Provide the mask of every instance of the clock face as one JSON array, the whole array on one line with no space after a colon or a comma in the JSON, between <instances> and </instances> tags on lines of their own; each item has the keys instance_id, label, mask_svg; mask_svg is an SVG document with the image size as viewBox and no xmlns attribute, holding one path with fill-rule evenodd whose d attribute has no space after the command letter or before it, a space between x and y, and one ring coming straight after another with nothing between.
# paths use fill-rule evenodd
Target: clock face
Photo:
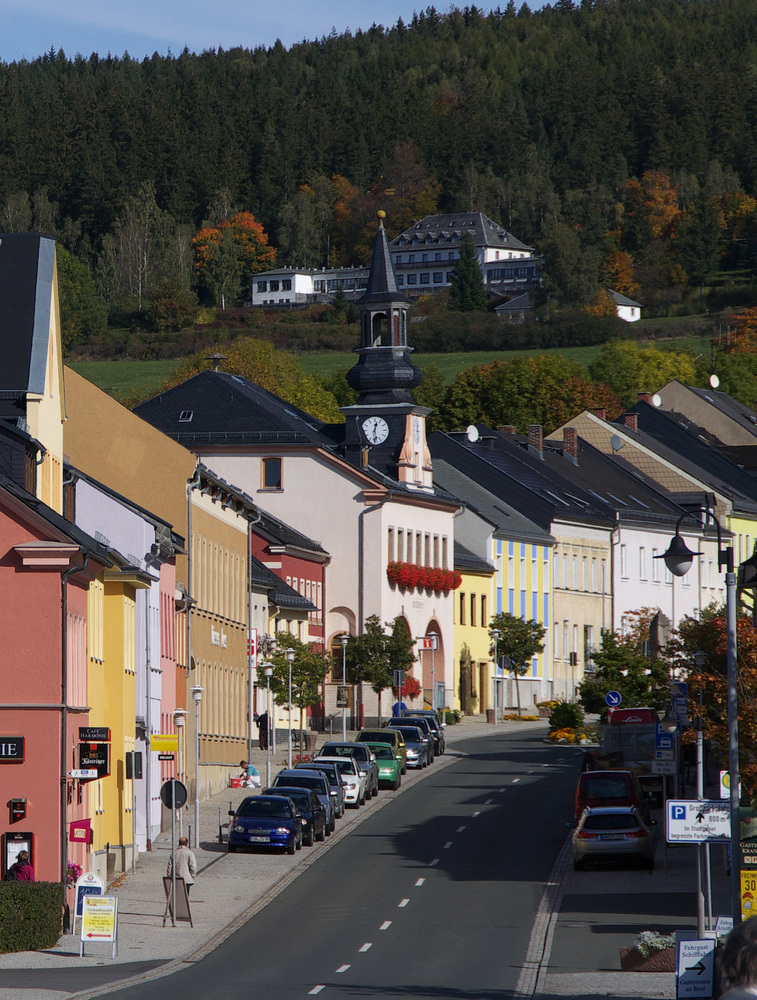
<instances>
[{"instance_id":1,"label":"clock face","mask_svg":"<svg viewBox=\"0 0 757 1000\"><path fill-rule=\"evenodd\" d=\"M369 443L376 445L381 443L386 440L389 430L387 422L381 417L374 416L368 418L363 422L362 427L364 433Z\"/></svg>"}]
</instances>

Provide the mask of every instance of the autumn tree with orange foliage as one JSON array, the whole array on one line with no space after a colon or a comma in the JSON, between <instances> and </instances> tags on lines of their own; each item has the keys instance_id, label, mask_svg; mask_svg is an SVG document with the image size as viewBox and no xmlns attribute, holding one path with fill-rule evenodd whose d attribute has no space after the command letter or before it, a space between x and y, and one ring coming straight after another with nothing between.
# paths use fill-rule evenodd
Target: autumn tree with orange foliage
<instances>
[{"instance_id":1,"label":"autumn tree with orange foliage","mask_svg":"<svg viewBox=\"0 0 757 1000\"><path fill-rule=\"evenodd\" d=\"M713 742L719 750L723 761L728 758L728 699L726 614L723 608L710 607L703 612L700 619L686 617L680 624L677 636L667 647L674 655L674 663L688 680L689 715L694 720L701 718L704 738ZM757 797L757 763L754 756L754 747L757 743L757 633L749 617L740 614L737 621L738 720L739 730L739 767L743 789L750 801ZM693 662L694 652L706 653L706 661L700 672ZM684 738L693 741L695 732L691 731Z\"/></svg>"},{"instance_id":2,"label":"autumn tree with orange foliage","mask_svg":"<svg viewBox=\"0 0 757 1000\"><path fill-rule=\"evenodd\" d=\"M248 298L252 274L274 267L276 257L274 248L269 245L268 237L263 227L250 212L243 211L220 223L218 227L203 227L192 240L195 257L195 267L198 280L212 295L217 304L224 308L229 304L235 304L240 297Z\"/></svg>"}]
</instances>

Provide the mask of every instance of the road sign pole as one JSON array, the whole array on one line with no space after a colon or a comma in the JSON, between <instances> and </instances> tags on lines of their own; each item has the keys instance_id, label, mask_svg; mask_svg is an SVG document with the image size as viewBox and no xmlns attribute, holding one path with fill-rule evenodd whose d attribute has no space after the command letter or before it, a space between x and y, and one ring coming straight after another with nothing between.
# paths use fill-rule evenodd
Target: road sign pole
<instances>
[{"instance_id":1,"label":"road sign pole","mask_svg":"<svg viewBox=\"0 0 757 1000\"><path fill-rule=\"evenodd\" d=\"M174 795L172 796L171 811L171 846L172 896L171 916L172 922L172 926L176 927L176 862L175 857L176 847L175 834L176 804ZM175 793L175 786L171 791Z\"/></svg>"}]
</instances>

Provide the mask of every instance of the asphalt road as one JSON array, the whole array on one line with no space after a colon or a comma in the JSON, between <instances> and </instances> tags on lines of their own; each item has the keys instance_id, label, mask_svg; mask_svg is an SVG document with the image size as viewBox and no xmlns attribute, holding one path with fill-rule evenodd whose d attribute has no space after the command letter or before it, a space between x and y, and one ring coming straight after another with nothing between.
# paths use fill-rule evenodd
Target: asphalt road
<instances>
[{"instance_id":1,"label":"asphalt road","mask_svg":"<svg viewBox=\"0 0 757 1000\"><path fill-rule=\"evenodd\" d=\"M463 743L460 758L390 801L318 860L270 904L208 956L169 977L102 994L122 1000L226 1000L237 995L262 1000L286 1000L318 995L324 998L426 998L496 1000L515 992L544 885L566 835L565 823L580 763L575 750L545 745L539 737L512 733ZM250 856L251 865L265 860Z\"/></svg>"}]
</instances>

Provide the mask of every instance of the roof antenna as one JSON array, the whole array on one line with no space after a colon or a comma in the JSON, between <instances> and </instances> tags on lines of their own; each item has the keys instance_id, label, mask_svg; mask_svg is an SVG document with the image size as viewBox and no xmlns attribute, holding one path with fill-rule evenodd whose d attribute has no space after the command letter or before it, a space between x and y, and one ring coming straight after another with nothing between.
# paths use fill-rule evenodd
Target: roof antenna
<instances>
[{"instance_id":1,"label":"roof antenna","mask_svg":"<svg viewBox=\"0 0 757 1000\"><path fill-rule=\"evenodd\" d=\"M213 365L214 372L218 372L220 369L221 362L228 360L227 356L226 356L221 353L215 353L210 355L206 356L206 360L211 361Z\"/></svg>"}]
</instances>

